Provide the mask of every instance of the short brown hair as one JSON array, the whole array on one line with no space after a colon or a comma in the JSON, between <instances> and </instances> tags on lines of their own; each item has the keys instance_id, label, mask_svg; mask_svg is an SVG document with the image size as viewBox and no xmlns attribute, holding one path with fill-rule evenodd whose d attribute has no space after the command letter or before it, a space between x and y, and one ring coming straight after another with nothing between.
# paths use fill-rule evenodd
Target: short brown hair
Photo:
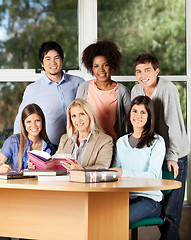
<instances>
[{"instance_id":1,"label":"short brown hair","mask_svg":"<svg viewBox=\"0 0 191 240\"><path fill-rule=\"evenodd\" d=\"M157 58L149 54L145 53L138 55L135 60L134 63L134 69L136 69L136 66L140 64L151 63L152 66L155 71L158 67L159 69L159 62Z\"/></svg>"}]
</instances>

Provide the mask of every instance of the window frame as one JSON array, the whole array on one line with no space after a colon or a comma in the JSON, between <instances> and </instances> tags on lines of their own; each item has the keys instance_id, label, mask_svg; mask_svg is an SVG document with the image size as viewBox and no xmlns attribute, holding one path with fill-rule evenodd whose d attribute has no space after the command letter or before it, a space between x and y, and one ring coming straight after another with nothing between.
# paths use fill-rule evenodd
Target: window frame
<instances>
[{"instance_id":1,"label":"window frame","mask_svg":"<svg viewBox=\"0 0 191 240\"><path fill-rule=\"evenodd\" d=\"M86 70L81 63L81 55L84 48L97 39L97 3L98 0L78 0L78 42L79 46L78 50L79 60L79 70L68 71L68 73L80 76L87 80L91 79L92 77ZM191 14L191 0L186 0L186 68L186 75L176 76L160 76L170 81L185 81L187 89L187 131L189 139L189 144L191 139L191 44L189 44L191 41L191 21L189 17ZM13 81L20 82L22 81L27 82L31 82L35 81L41 77L45 72L37 73L35 69L0 69L0 82ZM187 189L187 195L188 203L191 203L191 183L191 166L190 162L191 158L191 152L188 156L188 175L187 180L188 184ZM136 76L113 76L114 80L122 82L127 82L136 81Z\"/></svg>"}]
</instances>

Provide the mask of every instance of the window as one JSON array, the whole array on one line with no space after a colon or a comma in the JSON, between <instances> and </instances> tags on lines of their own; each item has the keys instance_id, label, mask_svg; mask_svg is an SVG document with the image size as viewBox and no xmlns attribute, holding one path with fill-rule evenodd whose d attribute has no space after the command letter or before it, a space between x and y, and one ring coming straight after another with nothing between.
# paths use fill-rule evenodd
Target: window
<instances>
[{"instance_id":1,"label":"window","mask_svg":"<svg viewBox=\"0 0 191 240\"><path fill-rule=\"evenodd\" d=\"M2 145L3 140L7 138L12 132L15 117L23 95L24 90L29 83L29 81L33 81L41 77L41 74L36 74L34 69L42 69L38 58L38 50L42 42L52 40L59 42L63 49L65 57L63 65L63 69L78 69L79 64L78 53L78 32L77 7L78 1L76 0L65 1L59 0L52 1L46 0L41 1L35 0L4 1L0 0L0 70L1 79L8 82L0 82L0 140Z\"/></svg>"},{"instance_id":2,"label":"window","mask_svg":"<svg viewBox=\"0 0 191 240\"><path fill-rule=\"evenodd\" d=\"M98 0L98 39L112 39L117 43L123 54L123 60L120 75L134 75L133 62L137 55L144 52L148 52L157 57L160 62L160 74L165 75L182 75L186 74L186 38L185 5L185 0L169 0L165 1L151 0L133 1L135 0L111 0L113 1Z\"/></svg>"},{"instance_id":3,"label":"window","mask_svg":"<svg viewBox=\"0 0 191 240\"><path fill-rule=\"evenodd\" d=\"M180 94L182 110L187 127L189 138L191 139L191 47L191 23L190 19L191 13L191 0L168 0L164 1L152 0L144 0L140 1L132 0L114 0L110 1L100 0L69 0L65 1L59 0L44 0L40 1L36 0L25 0L11 1L0 0L0 80L1 78L0 91L0 111L4 113L5 104L9 110L11 104L15 103L15 110L19 105L22 97L22 93L26 86L30 81L34 81L40 78L41 74L36 74L35 69L41 67L37 58L37 53L40 43L47 40L55 40L59 42L64 49L65 55L64 68L75 68L80 67L80 70L70 71L70 73L82 76L87 80L92 78L81 64L80 58L82 52L85 47L97 39L111 38L116 42L122 51L123 55L123 63L119 74L112 79L125 83L131 88L136 80L133 68L133 61L136 55L143 51L147 51L156 56L161 61L160 70L160 75L171 81L175 82ZM4 119L0 126L0 131L6 128L8 133L12 123ZM188 184L188 200L191 201L191 185ZM188 183L191 182L191 165L188 174ZM8 110L12 113L11 119L13 119L17 111L12 112Z\"/></svg>"},{"instance_id":4,"label":"window","mask_svg":"<svg viewBox=\"0 0 191 240\"><path fill-rule=\"evenodd\" d=\"M54 40L58 42L62 46L65 55L65 59L63 67L64 69L71 68L78 68L78 35L77 12L77 0L64 1L60 0L44 0L40 1L36 0L32 0L6 1L0 0L1 4L0 9L0 56L1 54L0 63L0 69L35 69L41 67L37 55L40 44L45 41Z\"/></svg>"}]
</instances>

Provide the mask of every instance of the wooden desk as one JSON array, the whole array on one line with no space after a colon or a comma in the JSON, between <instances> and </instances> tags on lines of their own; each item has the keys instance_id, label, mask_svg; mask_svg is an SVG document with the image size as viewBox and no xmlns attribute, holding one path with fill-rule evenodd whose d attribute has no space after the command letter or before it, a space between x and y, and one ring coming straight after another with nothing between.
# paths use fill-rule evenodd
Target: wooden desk
<instances>
[{"instance_id":1,"label":"wooden desk","mask_svg":"<svg viewBox=\"0 0 191 240\"><path fill-rule=\"evenodd\" d=\"M26 179L14 180L0 180L0 236L48 240L102 240L125 240L129 239L129 192L133 191L152 190L160 190L173 189L181 187L181 183L176 181L166 180L123 178L116 182L98 183L51 182L39 182L35 179L25 180Z\"/></svg>"}]
</instances>

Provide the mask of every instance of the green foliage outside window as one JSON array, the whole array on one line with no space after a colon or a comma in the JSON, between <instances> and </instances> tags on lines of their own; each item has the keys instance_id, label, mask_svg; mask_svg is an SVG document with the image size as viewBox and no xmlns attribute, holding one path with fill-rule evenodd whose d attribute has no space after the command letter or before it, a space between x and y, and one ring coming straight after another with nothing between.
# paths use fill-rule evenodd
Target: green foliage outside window
<instances>
[{"instance_id":1,"label":"green foliage outside window","mask_svg":"<svg viewBox=\"0 0 191 240\"><path fill-rule=\"evenodd\" d=\"M37 56L39 47L42 42L52 40L57 41L62 46L65 56L63 67L66 68L78 68L78 34L77 11L77 0L69 0L65 1L61 0L0 0L0 19L0 27L2 27L5 32L5 39L1 39L4 36L0 35L0 51L1 56L0 61L0 68L9 68L13 69L24 68L33 69L41 67Z\"/></svg>"},{"instance_id":2,"label":"green foliage outside window","mask_svg":"<svg viewBox=\"0 0 191 240\"><path fill-rule=\"evenodd\" d=\"M113 1L98 0L98 33L99 39L105 39L105 38L114 40L120 48L123 54L123 61L120 73L120 75L134 75L133 62L136 56L141 53L147 52L157 57L160 62L160 75L182 75L186 74L186 44L185 15L185 0L167 0L163 1L153 0L111 0Z\"/></svg>"}]
</instances>

